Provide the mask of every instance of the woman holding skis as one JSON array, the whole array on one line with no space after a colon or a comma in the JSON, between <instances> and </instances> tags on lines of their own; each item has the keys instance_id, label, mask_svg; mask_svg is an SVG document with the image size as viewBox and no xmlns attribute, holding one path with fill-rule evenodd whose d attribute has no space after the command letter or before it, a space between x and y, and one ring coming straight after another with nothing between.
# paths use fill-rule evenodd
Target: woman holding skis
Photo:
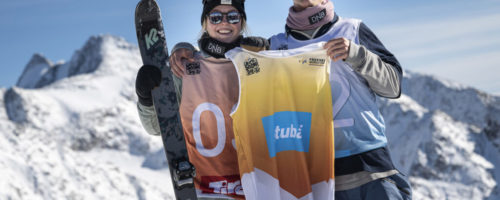
<instances>
[{"instance_id":1,"label":"woman holding skis","mask_svg":"<svg viewBox=\"0 0 500 200\"><path fill-rule=\"evenodd\" d=\"M174 55L180 55L190 54L190 59L184 60L176 59L175 56L171 58L171 65L182 65L183 71L175 71L175 74L184 77L181 79L174 77L182 123L190 160L196 169L195 185L198 198L245 198L241 184L231 118L229 114L237 101L239 87L235 68L230 60L224 58L225 53L235 47L242 46L251 49L267 48L267 40L260 38L246 38L241 36L246 26L246 17L244 7L244 0L203 0L203 11L201 17L201 22L203 29L203 34L198 41L200 51L196 51L189 43L179 43L173 49ZM142 66L138 73L136 84L136 91L139 98L138 108L141 120L148 133L155 135L160 135L159 127L152 101L151 90L159 84L161 72L154 66Z\"/></svg>"},{"instance_id":2,"label":"woman holding skis","mask_svg":"<svg viewBox=\"0 0 500 200\"><path fill-rule=\"evenodd\" d=\"M333 109L335 132L335 199L411 199L411 188L406 177L395 168L390 156L385 133L385 124L376 102L376 96L387 98L398 98L401 92L402 68L394 55L388 51L374 33L360 20L339 17L335 12L333 2L329 0L293 0L293 6L290 7L285 32L273 36L269 39L270 49L278 49L282 50L298 48L315 42L327 42L324 48L332 59L330 80L332 91ZM182 69L173 64L172 69L178 76L183 75L177 72ZM189 53L175 55L189 59Z\"/></svg>"}]
</instances>

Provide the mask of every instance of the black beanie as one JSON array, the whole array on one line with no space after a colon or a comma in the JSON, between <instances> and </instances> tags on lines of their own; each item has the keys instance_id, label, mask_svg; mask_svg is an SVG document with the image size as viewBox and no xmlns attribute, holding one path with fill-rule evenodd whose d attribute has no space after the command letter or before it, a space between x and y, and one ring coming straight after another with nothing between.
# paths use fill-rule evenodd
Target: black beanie
<instances>
[{"instance_id":1,"label":"black beanie","mask_svg":"<svg viewBox=\"0 0 500 200\"><path fill-rule=\"evenodd\" d=\"M203 11L201 17L201 23L202 25L205 18L209 13L212 9L219 5L230 5L234 7L239 11L242 18L246 20L246 16L245 12L244 5L245 0L202 0L203 6Z\"/></svg>"}]
</instances>

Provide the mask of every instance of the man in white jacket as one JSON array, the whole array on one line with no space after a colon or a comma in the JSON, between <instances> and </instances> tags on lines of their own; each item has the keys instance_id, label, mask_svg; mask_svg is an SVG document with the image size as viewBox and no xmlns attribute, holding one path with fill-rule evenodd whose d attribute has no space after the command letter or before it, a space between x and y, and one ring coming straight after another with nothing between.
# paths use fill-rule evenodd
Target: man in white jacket
<instances>
[{"instance_id":1,"label":"man in white jacket","mask_svg":"<svg viewBox=\"0 0 500 200\"><path fill-rule=\"evenodd\" d=\"M326 0L294 0L294 5L290 8L285 32L270 37L270 49L289 49L296 48L309 44L324 41L328 43L324 46L332 60L330 82L332 90L332 97L335 132L335 161L336 199L411 199L411 188L405 176L400 173L393 165L387 146L387 139L385 135L385 123L376 103L376 95L386 98L399 98L401 91L402 69L394 55L388 51L375 35L361 20L342 18L335 14L333 2Z\"/></svg>"},{"instance_id":2,"label":"man in white jacket","mask_svg":"<svg viewBox=\"0 0 500 200\"><path fill-rule=\"evenodd\" d=\"M293 0L294 5L290 7L286 25L285 32L272 36L269 40L271 50L281 50L297 48L316 42L327 42L324 47L332 60L330 82L332 90L332 102L335 131L335 199L411 199L411 188L406 177L395 168L391 159L385 134L385 122L376 103L376 96L387 98L399 98L401 93L402 69L394 55L388 51L376 36L361 20L342 18L335 13L333 3L329 0ZM181 76L179 72L184 69L175 64L184 58L190 59L190 48L186 48L173 54L173 70L176 75Z\"/></svg>"}]
</instances>

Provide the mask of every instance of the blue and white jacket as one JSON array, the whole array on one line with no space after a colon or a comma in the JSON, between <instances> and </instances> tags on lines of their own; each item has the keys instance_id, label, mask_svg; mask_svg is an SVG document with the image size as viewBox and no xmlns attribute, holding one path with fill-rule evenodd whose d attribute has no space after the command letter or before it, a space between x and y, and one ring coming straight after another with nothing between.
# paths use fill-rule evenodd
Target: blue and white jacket
<instances>
[{"instance_id":1,"label":"blue and white jacket","mask_svg":"<svg viewBox=\"0 0 500 200\"><path fill-rule=\"evenodd\" d=\"M387 139L385 135L385 123L376 103L376 95L389 98L398 98L401 93L402 70L396 58L389 52L368 27L359 20L335 17L330 26L323 26L315 38L304 38L299 32L295 32L288 29L286 33L281 33L270 37L270 49L274 50L298 48L313 43L320 42L342 37L351 40L349 55L345 61L332 62L330 79L335 131L335 158L341 158L363 153L375 149L387 146Z\"/></svg>"}]
</instances>

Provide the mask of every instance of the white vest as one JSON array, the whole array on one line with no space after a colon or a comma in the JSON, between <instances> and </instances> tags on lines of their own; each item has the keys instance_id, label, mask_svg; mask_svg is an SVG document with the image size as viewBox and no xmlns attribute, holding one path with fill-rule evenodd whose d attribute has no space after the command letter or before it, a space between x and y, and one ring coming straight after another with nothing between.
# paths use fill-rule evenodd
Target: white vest
<instances>
[{"instance_id":1,"label":"white vest","mask_svg":"<svg viewBox=\"0 0 500 200\"><path fill-rule=\"evenodd\" d=\"M375 94L369 87L367 81L350 67L348 63L342 61L332 62L331 67L330 81L332 98L332 106L335 130L335 158L341 158L361 153L385 146L387 145L387 139L385 135L385 123L376 103L376 98ZM340 18L327 33L315 39L301 41L296 39L291 36L284 33L272 36L270 40L272 50L281 49L292 49L304 46L313 43L328 41L335 38L344 37L359 45L359 37L358 32L361 21L356 19L348 19Z\"/></svg>"}]
</instances>

